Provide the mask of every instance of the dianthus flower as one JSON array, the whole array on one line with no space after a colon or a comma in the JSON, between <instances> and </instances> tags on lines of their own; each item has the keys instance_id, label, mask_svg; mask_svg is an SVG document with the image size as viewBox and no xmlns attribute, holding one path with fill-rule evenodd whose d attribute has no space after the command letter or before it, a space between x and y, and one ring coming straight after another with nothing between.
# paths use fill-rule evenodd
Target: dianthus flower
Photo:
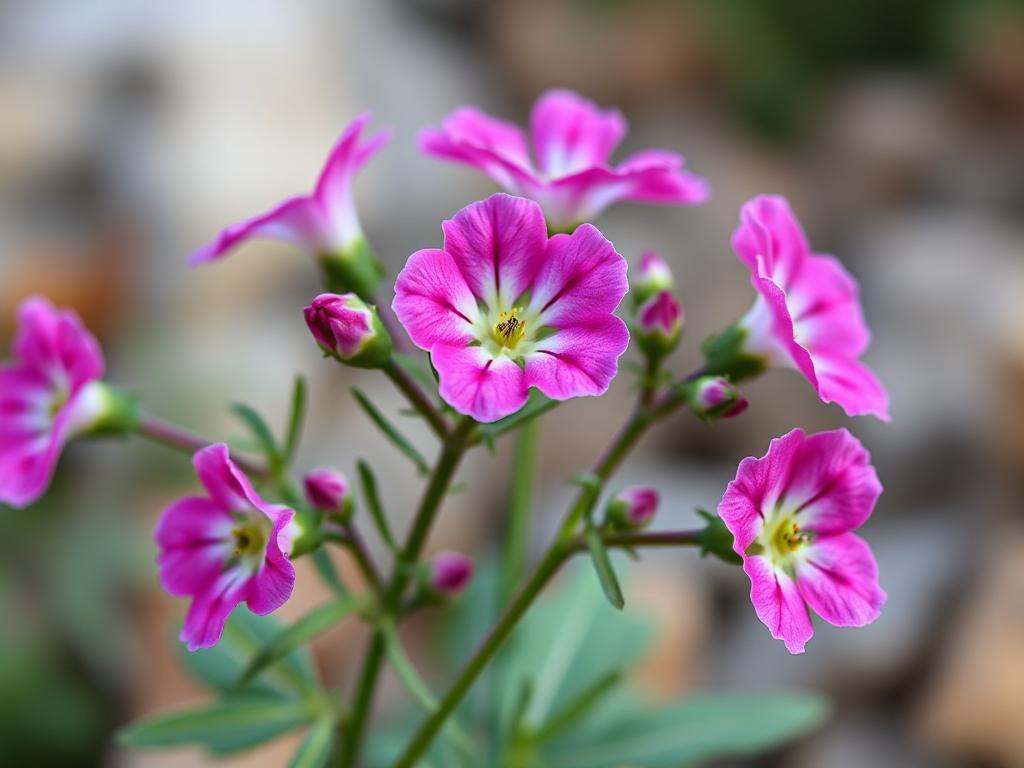
<instances>
[{"instance_id":1,"label":"dianthus flower","mask_svg":"<svg viewBox=\"0 0 1024 768\"><path fill-rule=\"evenodd\" d=\"M750 597L758 617L791 653L802 653L813 632L808 607L829 623L839 627L863 626L877 619L887 596L879 586L877 565L867 544L852 532L868 520L882 489L867 451L845 428L808 436L799 428L784 436L773 440L765 457L743 459L719 506L717 512L733 535L735 552L742 558L744 570L752 582Z\"/></svg>"},{"instance_id":2,"label":"dianthus flower","mask_svg":"<svg viewBox=\"0 0 1024 768\"><path fill-rule=\"evenodd\" d=\"M421 150L438 158L469 165L486 174L507 192L539 201L553 230L568 230L582 222L591 220L606 208L620 200L671 205L695 205L705 202L710 194L706 180L683 169L684 157L666 150L645 150L632 155L616 166L609 164L610 156L627 132L627 122L617 110L605 110L569 90L550 90L541 95L531 110L530 127L535 163L523 132L518 126L490 116L471 106L460 107L442 121L440 129L426 129L420 135Z\"/></svg>"},{"instance_id":3,"label":"dianthus flower","mask_svg":"<svg viewBox=\"0 0 1024 768\"><path fill-rule=\"evenodd\" d=\"M207 495L181 498L165 509L155 531L161 584L170 595L192 598L180 636L190 651L215 645L220 639L225 622L235 606L244 601L254 614L267 615L283 605L292 594L296 573L289 558L298 530L293 520L295 512L286 506L266 503L256 492L247 477L232 461L226 444L214 444L198 451L192 461Z\"/></svg>"},{"instance_id":4,"label":"dianthus flower","mask_svg":"<svg viewBox=\"0 0 1024 768\"><path fill-rule=\"evenodd\" d=\"M543 212L535 202L500 194L470 205L443 224L444 248L414 252L397 278L394 311L416 345L428 351L440 377L440 394L451 407L480 421L492 422L524 406L530 386L557 400L604 393L617 371L617 361L628 345L629 335L624 322L612 314L627 291L626 262L598 230L587 223L570 235L561 234L548 238Z\"/></svg>"}]
</instances>

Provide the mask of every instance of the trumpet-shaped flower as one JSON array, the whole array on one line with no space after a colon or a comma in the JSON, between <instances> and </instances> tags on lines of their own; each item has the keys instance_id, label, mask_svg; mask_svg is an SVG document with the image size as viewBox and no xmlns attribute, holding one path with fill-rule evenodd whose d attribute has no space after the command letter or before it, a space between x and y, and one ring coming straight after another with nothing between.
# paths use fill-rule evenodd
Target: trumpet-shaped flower
<instances>
[{"instance_id":1,"label":"trumpet-shaped flower","mask_svg":"<svg viewBox=\"0 0 1024 768\"><path fill-rule=\"evenodd\" d=\"M627 291L626 262L596 228L584 224L571 235L548 236L542 211L536 202L500 194L470 205L443 224L444 248L414 252L397 278L394 311L416 345L428 351L440 377L440 394L453 408L482 422L492 422L516 411L525 404L530 386L557 400L604 393L617 371L617 361L628 345L629 335L624 322L612 314Z\"/></svg>"},{"instance_id":2,"label":"trumpet-shaped flower","mask_svg":"<svg viewBox=\"0 0 1024 768\"><path fill-rule=\"evenodd\" d=\"M170 595L193 598L180 635L190 651L215 645L220 639L225 622L236 605L246 601L249 610L259 615L269 614L285 603L293 591L295 572L289 558L298 529L293 520L295 512L286 506L269 504L256 493L247 477L232 461L226 444L214 444L198 451L192 461L207 495L186 497L175 502L164 510L155 532L161 583Z\"/></svg>"},{"instance_id":3,"label":"trumpet-shaped flower","mask_svg":"<svg viewBox=\"0 0 1024 768\"><path fill-rule=\"evenodd\" d=\"M13 362L0 366L0 501L18 508L32 503L44 493L49 484L63 448L70 439L91 429L109 408L107 394L99 380L103 374L104 360L96 340L73 311L57 309L44 298L32 297L23 302L19 310L19 326L12 346Z\"/></svg>"},{"instance_id":4,"label":"trumpet-shaped flower","mask_svg":"<svg viewBox=\"0 0 1024 768\"><path fill-rule=\"evenodd\" d=\"M872 371L858 359L869 344L870 334L863 316L856 283L835 257L813 253L785 197L760 195L744 205L741 212L741 223L731 238L734 251L751 270L751 281L759 296L739 324L745 333L744 351L773 365L795 368L808 379L824 402L837 402L849 416L871 414L886 422L890 419L887 393Z\"/></svg>"},{"instance_id":5,"label":"trumpet-shaped flower","mask_svg":"<svg viewBox=\"0 0 1024 768\"><path fill-rule=\"evenodd\" d=\"M352 189L354 178L365 165L390 139L390 131L382 131L362 142L360 136L370 118L370 114L363 114L352 121L334 145L312 193L291 197L267 212L231 225L220 232L216 239L194 252L189 259L190 266L194 266L218 260L249 239L262 238L284 241L318 256L329 276L336 279L335 287L367 295L376 277L376 265L366 249L353 198Z\"/></svg>"},{"instance_id":6,"label":"trumpet-shaped flower","mask_svg":"<svg viewBox=\"0 0 1024 768\"><path fill-rule=\"evenodd\" d=\"M843 627L868 625L877 618L887 597L878 584L877 566L868 545L852 532L868 519L882 490L868 453L845 428L808 436L798 428L784 436L773 440L765 457L743 459L719 506L717 512L734 537L734 551L743 559L743 567L751 582L751 599L758 617L791 653L801 653L813 633L808 607L830 624Z\"/></svg>"},{"instance_id":7,"label":"trumpet-shaped flower","mask_svg":"<svg viewBox=\"0 0 1024 768\"><path fill-rule=\"evenodd\" d=\"M463 106L444 119L439 129L426 129L420 135L420 147L426 154L478 168L508 192L541 202L551 228L564 231L591 219L619 200L672 205L697 205L707 200L710 193L706 180L683 169L684 157L666 150L645 150L632 155L616 166L610 165L610 156L627 132L626 121L617 110L605 110L569 90L552 90L542 94L531 110L530 123L533 158L523 132L518 126L490 116L473 107Z\"/></svg>"}]
</instances>

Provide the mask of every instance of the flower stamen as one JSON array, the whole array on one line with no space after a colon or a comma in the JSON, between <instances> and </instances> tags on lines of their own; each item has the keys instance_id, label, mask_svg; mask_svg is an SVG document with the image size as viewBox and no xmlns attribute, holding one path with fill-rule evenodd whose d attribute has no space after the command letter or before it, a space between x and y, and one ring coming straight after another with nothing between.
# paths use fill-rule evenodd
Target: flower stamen
<instances>
[{"instance_id":1,"label":"flower stamen","mask_svg":"<svg viewBox=\"0 0 1024 768\"><path fill-rule=\"evenodd\" d=\"M520 320L519 316L520 308L514 308L510 311L502 312L499 316L499 320L493 328L493 336L496 342L503 347L513 350L526 333L526 320Z\"/></svg>"}]
</instances>

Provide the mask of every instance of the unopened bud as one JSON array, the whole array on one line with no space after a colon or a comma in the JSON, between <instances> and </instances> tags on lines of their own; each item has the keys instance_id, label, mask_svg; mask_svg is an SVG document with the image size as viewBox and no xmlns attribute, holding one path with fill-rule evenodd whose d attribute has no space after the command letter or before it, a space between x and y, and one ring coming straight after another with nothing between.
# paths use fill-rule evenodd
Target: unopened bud
<instances>
[{"instance_id":1,"label":"unopened bud","mask_svg":"<svg viewBox=\"0 0 1024 768\"><path fill-rule=\"evenodd\" d=\"M706 420L730 418L742 413L748 406L748 402L734 385L724 378L717 376L704 376L692 382L688 391L688 400L691 410L699 417Z\"/></svg>"},{"instance_id":2,"label":"unopened bud","mask_svg":"<svg viewBox=\"0 0 1024 768\"><path fill-rule=\"evenodd\" d=\"M474 572L474 563L469 557L454 551L442 551L435 556L430 564L429 583L430 590L436 594L448 597L454 597L463 591L472 579Z\"/></svg>"},{"instance_id":3,"label":"unopened bud","mask_svg":"<svg viewBox=\"0 0 1024 768\"><path fill-rule=\"evenodd\" d=\"M350 502L349 485L345 477L341 473L328 469L319 469L306 474L303 480L306 499L312 508L327 513L343 513Z\"/></svg>"},{"instance_id":4,"label":"unopened bud","mask_svg":"<svg viewBox=\"0 0 1024 768\"><path fill-rule=\"evenodd\" d=\"M383 366L390 358L392 350L391 339L381 323L376 310L353 293L343 294L320 294L304 311L307 326L322 350L345 364L366 368L377 368Z\"/></svg>"},{"instance_id":5,"label":"unopened bud","mask_svg":"<svg viewBox=\"0 0 1024 768\"><path fill-rule=\"evenodd\" d=\"M634 337L641 348L649 357L661 357L671 352L678 343L681 337L684 319L683 309L673 294L669 290L659 292L647 300L638 310L633 325Z\"/></svg>"},{"instance_id":6,"label":"unopened bud","mask_svg":"<svg viewBox=\"0 0 1024 768\"><path fill-rule=\"evenodd\" d=\"M654 250L648 250L641 257L639 266L630 282L630 292L635 307L639 306L659 292L671 290L674 286L674 278L668 266Z\"/></svg>"},{"instance_id":7,"label":"unopened bud","mask_svg":"<svg viewBox=\"0 0 1024 768\"><path fill-rule=\"evenodd\" d=\"M628 487L619 491L608 503L606 510L606 520L615 527L622 530L636 530L644 528L654 519L659 503L659 495L656 490L645 487Z\"/></svg>"}]
</instances>

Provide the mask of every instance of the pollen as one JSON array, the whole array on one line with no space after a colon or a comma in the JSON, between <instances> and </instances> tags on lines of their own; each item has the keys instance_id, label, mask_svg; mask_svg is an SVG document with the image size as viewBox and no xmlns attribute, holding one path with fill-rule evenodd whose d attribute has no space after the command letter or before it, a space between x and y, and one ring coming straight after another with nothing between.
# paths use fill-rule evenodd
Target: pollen
<instances>
[{"instance_id":1,"label":"pollen","mask_svg":"<svg viewBox=\"0 0 1024 768\"><path fill-rule=\"evenodd\" d=\"M493 329L493 335L496 341L502 346L513 350L526 333L526 322L519 317L520 308L514 308L509 312L502 312Z\"/></svg>"}]
</instances>

